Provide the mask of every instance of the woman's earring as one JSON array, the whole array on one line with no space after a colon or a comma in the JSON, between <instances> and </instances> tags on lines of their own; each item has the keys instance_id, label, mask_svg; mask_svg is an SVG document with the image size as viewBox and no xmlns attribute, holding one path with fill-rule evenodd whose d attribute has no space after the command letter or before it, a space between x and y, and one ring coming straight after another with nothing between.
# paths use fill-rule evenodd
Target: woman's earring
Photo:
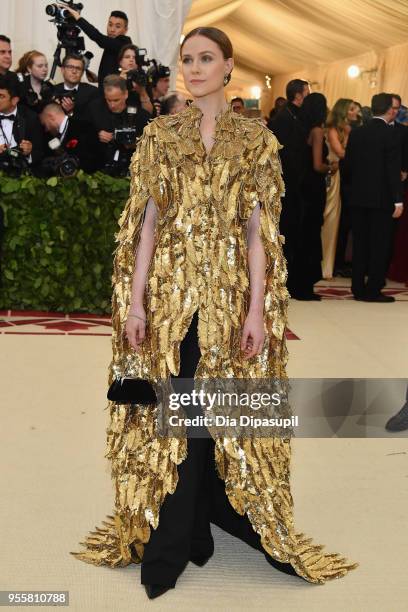
<instances>
[{"instance_id":1,"label":"woman's earring","mask_svg":"<svg viewBox=\"0 0 408 612\"><path fill-rule=\"evenodd\" d=\"M224 77L224 86L225 86L229 83L230 79L230 74L226 74Z\"/></svg>"}]
</instances>

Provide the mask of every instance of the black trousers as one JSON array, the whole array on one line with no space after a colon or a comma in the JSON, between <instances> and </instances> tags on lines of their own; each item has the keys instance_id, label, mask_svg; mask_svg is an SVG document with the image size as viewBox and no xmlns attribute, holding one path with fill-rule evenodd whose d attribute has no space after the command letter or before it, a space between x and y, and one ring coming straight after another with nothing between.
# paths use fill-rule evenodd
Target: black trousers
<instances>
[{"instance_id":1,"label":"black trousers","mask_svg":"<svg viewBox=\"0 0 408 612\"><path fill-rule=\"evenodd\" d=\"M392 210L352 207L353 252L352 281L352 291L355 296L376 296L385 285L386 275L389 259L390 244L392 232ZM364 280L367 274L367 282Z\"/></svg>"},{"instance_id":2,"label":"black trousers","mask_svg":"<svg viewBox=\"0 0 408 612\"><path fill-rule=\"evenodd\" d=\"M290 181L285 178L286 192L285 197L282 198L282 207L279 225L279 232L284 235L285 239L283 246L283 251L287 264L287 287L290 293L293 294L300 292L301 288L299 287L302 274L300 269L302 256L301 248L301 229L303 224L304 212L304 205L299 185L291 186Z\"/></svg>"},{"instance_id":3,"label":"black trousers","mask_svg":"<svg viewBox=\"0 0 408 612\"><path fill-rule=\"evenodd\" d=\"M167 495L160 510L158 529L152 529L149 542L145 545L141 568L141 584L155 584L174 586L178 577L190 560L196 557L208 557L213 554L214 546L210 523L214 524L258 550L263 551L260 541L260 537L254 530L246 515L241 516L233 509L226 495L224 481L217 475L214 456L215 443L207 430L208 437L188 437L187 458L177 467L179 479L175 492ZM200 355L197 332L198 315L196 311L193 317L190 327L180 346L180 360L181 364L179 378L193 378ZM276 568L288 574L297 575L291 565L277 562L267 555L267 560Z\"/></svg>"}]
</instances>

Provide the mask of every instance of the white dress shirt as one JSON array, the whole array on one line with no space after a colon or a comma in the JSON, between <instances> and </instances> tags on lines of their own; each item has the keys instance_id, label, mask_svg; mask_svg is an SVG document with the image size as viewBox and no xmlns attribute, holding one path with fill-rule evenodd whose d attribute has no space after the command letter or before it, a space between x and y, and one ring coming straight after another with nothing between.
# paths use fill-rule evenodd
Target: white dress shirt
<instances>
[{"instance_id":1,"label":"white dress shirt","mask_svg":"<svg viewBox=\"0 0 408 612\"><path fill-rule=\"evenodd\" d=\"M0 144L6 144L7 146L12 148L17 146L17 142L16 142L14 137L13 132L14 121L9 120L5 119L1 121L0 138ZM6 116L14 116L16 119L17 110L16 108L10 113L0 113Z\"/></svg>"}]
</instances>

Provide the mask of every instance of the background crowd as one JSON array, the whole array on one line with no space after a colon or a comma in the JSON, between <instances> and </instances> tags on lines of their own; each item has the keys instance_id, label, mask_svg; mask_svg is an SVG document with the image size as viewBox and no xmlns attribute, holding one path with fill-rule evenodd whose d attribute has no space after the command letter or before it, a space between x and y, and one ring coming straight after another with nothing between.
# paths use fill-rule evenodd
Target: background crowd
<instances>
[{"instance_id":1,"label":"background crowd","mask_svg":"<svg viewBox=\"0 0 408 612\"><path fill-rule=\"evenodd\" d=\"M313 287L317 281L335 276L352 277L352 290L356 300L390 302L394 299L382 292L387 278L408 283L408 214L403 214L408 172L408 131L405 108L399 95L383 93L374 96L370 109L350 99L339 99L329 111L324 94L311 92L308 82L296 78L287 84L286 98L278 97L266 123L284 147L280 151L286 192L282 202L281 232L285 237L284 251L288 264L288 287L292 297L301 300L320 300ZM74 175L79 168L90 173L100 170L114 176L126 176L137 138L141 135L146 124L155 116L180 112L187 102L179 92L169 94L170 70L156 62L153 69L146 70L144 52L133 44L128 34L128 18L122 11L113 11L109 17L106 35L100 32L73 9L67 9L74 24L104 50L97 76L90 70L86 55L67 49L61 63L61 82L56 84L48 79L49 63L44 54L36 50L29 51L20 58L14 72L11 39L0 34L0 171L17 175L27 171L39 177ZM232 107L235 112L245 114L245 102L240 98L233 98Z\"/></svg>"},{"instance_id":2,"label":"background crowd","mask_svg":"<svg viewBox=\"0 0 408 612\"><path fill-rule=\"evenodd\" d=\"M298 79L287 83L286 98L278 98L267 124L283 146L280 152L286 191L282 203L281 232L285 237L284 251L288 264L288 288L293 298L301 300L318 300L322 298L313 291L314 284L320 280L340 276L352 278L352 292L356 300L390 303L395 298L382 292L388 278L401 282L408 282L408 216L404 209L404 203L407 199L408 153L408 128L406 122L406 109L401 104L401 96L393 93L381 93L373 96L370 108L362 108L359 103L350 99L339 99L329 111L324 94L311 92L308 82Z\"/></svg>"},{"instance_id":3,"label":"background crowd","mask_svg":"<svg viewBox=\"0 0 408 612\"><path fill-rule=\"evenodd\" d=\"M70 21L104 49L97 76L90 69L86 54L75 52L75 39L67 45L61 63L61 82L56 84L47 78L50 66L47 58L41 51L33 50L26 53L17 61L16 71L13 71L12 41L6 35L0 35L0 169L9 174L18 174L28 170L36 176L73 175L79 167L89 173L100 170L116 176L126 176L129 164L137 139L150 119L158 115L179 112L186 104L181 94L168 94L170 83L170 69L155 62L148 64L144 51L136 46L128 35L128 17L121 11L113 11L109 17L106 35L101 33L75 10L66 8L70 15Z\"/></svg>"}]
</instances>

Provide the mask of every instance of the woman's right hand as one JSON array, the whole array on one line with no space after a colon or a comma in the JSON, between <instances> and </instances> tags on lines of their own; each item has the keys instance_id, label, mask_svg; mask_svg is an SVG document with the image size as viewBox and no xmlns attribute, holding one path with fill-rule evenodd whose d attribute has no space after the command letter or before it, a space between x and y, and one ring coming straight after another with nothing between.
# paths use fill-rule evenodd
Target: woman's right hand
<instances>
[{"instance_id":1,"label":"woman's right hand","mask_svg":"<svg viewBox=\"0 0 408 612\"><path fill-rule=\"evenodd\" d=\"M142 343L145 338L146 326L146 316L144 308L141 306L135 307L134 305L129 312L125 328L125 333L129 343L136 352L140 352Z\"/></svg>"}]
</instances>

